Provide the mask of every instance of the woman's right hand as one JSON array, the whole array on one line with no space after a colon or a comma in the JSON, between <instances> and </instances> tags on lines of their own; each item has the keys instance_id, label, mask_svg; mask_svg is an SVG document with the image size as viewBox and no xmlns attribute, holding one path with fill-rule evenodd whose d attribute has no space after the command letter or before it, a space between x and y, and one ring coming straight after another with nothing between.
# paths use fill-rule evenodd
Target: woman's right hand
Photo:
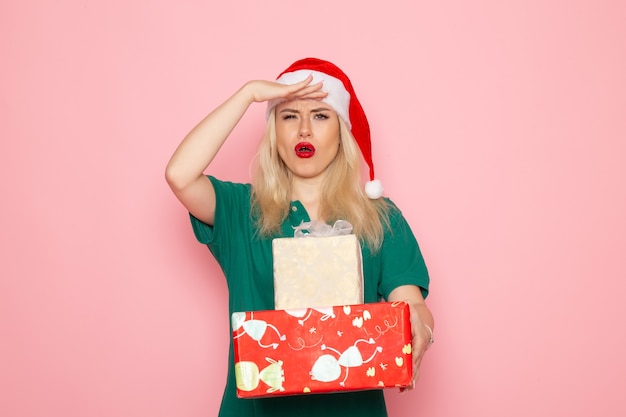
<instances>
[{"instance_id":1,"label":"woman's right hand","mask_svg":"<svg viewBox=\"0 0 626 417\"><path fill-rule=\"evenodd\" d=\"M322 90L323 84L322 82L311 84L314 76L310 75L301 82L289 85L282 84L277 82L257 80L248 82L244 87L251 95L253 102L264 102L276 99L292 100L295 99L314 99L321 100L327 96L328 92Z\"/></svg>"}]
</instances>

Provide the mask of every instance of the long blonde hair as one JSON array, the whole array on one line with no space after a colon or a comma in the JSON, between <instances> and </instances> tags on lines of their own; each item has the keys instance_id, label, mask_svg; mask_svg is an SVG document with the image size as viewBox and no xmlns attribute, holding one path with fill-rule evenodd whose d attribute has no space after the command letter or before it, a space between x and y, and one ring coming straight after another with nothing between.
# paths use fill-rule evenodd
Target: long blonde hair
<instances>
[{"instance_id":1,"label":"long blonde hair","mask_svg":"<svg viewBox=\"0 0 626 417\"><path fill-rule=\"evenodd\" d=\"M321 199L319 203L319 213L321 218L331 223L337 220L348 220L353 226L353 230L362 242L366 243L372 252L376 252L381 246L385 228L389 228L389 204L382 198L373 200L366 197L361 181L361 154L354 138L342 119L338 116L340 127L340 145L337 155L328 167L328 171L322 186ZM256 215L257 225L260 235L267 236L280 232L282 224L289 214L291 173L278 154L276 142L275 114L273 109L269 115L265 133L261 141L255 160L255 168L252 185L252 208Z\"/></svg>"}]
</instances>

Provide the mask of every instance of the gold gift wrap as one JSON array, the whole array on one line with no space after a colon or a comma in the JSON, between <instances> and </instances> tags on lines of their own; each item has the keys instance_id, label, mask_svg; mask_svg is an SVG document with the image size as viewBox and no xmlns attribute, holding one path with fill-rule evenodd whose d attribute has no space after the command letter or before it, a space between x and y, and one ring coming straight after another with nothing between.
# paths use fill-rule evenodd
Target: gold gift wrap
<instances>
[{"instance_id":1,"label":"gold gift wrap","mask_svg":"<svg viewBox=\"0 0 626 417\"><path fill-rule=\"evenodd\" d=\"M363 304L363 283L361 251L359 242L354 234L335 236L284 238L274 239L272 244L273 256L275 300L275 308L280 310L359 304Z\"/></svg>"}]
</instances>

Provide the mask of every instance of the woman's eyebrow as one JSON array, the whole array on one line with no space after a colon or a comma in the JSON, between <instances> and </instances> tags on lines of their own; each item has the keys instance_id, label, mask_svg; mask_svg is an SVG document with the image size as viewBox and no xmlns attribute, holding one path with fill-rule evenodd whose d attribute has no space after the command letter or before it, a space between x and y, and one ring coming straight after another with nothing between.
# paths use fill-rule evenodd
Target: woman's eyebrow
<instances>
[{"instance_id":1,"label":"woman's eyebrow","mask_svg":"<svg viewBox=\"0 0 626 417\"><path fill-rule=\"evenodd\" d=\"M311 113L316 113L321 112L328 111L332 110L328 107L319 107L310 110ZM284 108L279 111L279 113L283 113L287 112L292 113L301 113L300 110L295 109L291 108Z\"/></svg>"}]
</instances>

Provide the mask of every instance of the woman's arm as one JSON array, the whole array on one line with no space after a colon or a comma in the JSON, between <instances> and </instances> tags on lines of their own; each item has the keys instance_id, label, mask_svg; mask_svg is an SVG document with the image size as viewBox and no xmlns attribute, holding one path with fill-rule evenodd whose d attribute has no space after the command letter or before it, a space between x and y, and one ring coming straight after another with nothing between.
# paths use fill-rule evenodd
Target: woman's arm
<instances>
[{"instance_id":1,"label":"woman's arm","mask_svg":"<svg viewBox=\"0 0 626 417\"><path fill-rule=\"evenodd\" d=\"M192 215L209 225L213 224L215 209L215 192L211 183L204 173L229 135L253 102L262 102L277 98L293 99L298 98L322 99L327 94L321 91L322 83L309 85L313 77L309 77L298 84L286 85L264 81L251 81L247 83L232 96L202 120L181 142L172 156L167 165L165 174L167 182L176 196Z\"/></svg>"},{"instance_id":2,"label":"woman's arm","mask_svg":"<svg viewBox=\"0 0 626 417\"><path fill-rule=\"evenodd\" d=\"M419 369L424 353L430 346L432 342L432 332L434 328L434 319L432 314L428 308L422 295L420 288L414 285L404 285L396 288L390 293L388 301L405 301L409 303L410 309L410 318L412 334L413 338L412 343L413 367L413 384L412 388L419 376Z\"/></svg>"}]
</instances>

